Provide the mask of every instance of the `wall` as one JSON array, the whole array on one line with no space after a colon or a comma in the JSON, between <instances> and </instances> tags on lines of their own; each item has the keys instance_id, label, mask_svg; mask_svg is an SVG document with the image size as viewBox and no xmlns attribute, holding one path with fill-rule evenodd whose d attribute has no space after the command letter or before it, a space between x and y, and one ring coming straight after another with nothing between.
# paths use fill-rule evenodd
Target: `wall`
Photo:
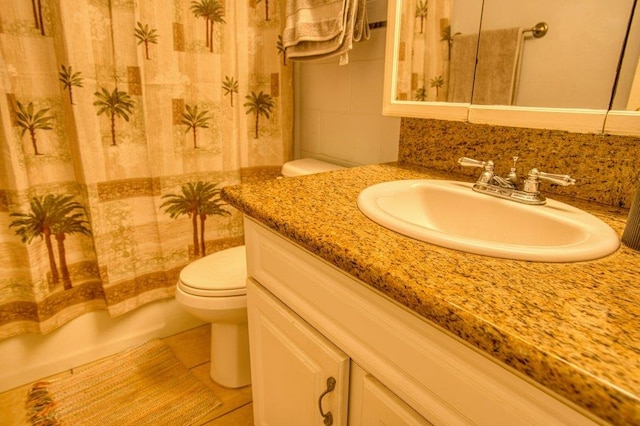
<instances>
[{"instance_id":1,"label":"wall","mask_svg":"<svg viewBox=\"0 0 640 426\"><path fill-rule=\"evenodd\" d=\"M111 318L103 311L92 312L79 317L47 335L22 335L0 341L0 359L2 363L0 370L0 392L16 387L124 350L143 343L151 339L165 337L201 325L201 322L187 313L171 298L146 305L119 317Z\"/></svg>"},{"instance_id":2,"label":"wall","mask_svg":"<svg viewBox=\"0 0 640 426\"><path fill-rule=\"evenodd\" d=\"M314 62L295 62L295 130L294 141L296 158L311 157L348 166L394 161L397 157L397 149L400 118L381 116L386 28L373 29L369 40L355 44L349 55L349 64L340 67L337 58ZM386 19L386 2L369 1L369 23Z\"/></svg>"}]
</instances>

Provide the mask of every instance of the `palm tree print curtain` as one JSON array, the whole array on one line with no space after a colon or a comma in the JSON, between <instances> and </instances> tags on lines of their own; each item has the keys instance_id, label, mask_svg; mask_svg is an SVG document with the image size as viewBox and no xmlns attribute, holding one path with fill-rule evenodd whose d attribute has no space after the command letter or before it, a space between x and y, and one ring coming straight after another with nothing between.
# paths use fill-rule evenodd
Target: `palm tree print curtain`
<instances>
[{"instance_id":1,"label":"palm tree print curtain","mask_svg":"<svg viewBox=\"0 0 640 426\"><path fill-rule=\"evenodd\" d=\"M273 178L291 151L292 105L292 71L278 42L281 31L281 3L273 0L0 0L0 339L23 333L46 333L84 313L105 308L112 315L120 315L146 303L173 296L179 271L192 259L243 243L242 217L220 199L220 188L243 180Z\"/></svg>"}]
</instances>

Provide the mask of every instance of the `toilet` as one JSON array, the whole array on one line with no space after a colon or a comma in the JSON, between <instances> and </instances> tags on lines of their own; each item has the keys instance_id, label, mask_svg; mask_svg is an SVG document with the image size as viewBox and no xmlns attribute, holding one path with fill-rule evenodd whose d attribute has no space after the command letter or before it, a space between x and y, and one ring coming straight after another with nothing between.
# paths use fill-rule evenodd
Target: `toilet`
<instances>
[{"instance_id":1,"label":"toilet","mask_svg":"<svg viewBox=\"0 0 640 426\"><path fill-rule=\"evenodd\" d=\"M246 292L246 255L245 246L238 246L211 254L192 262L181 270L175 293L175 299L185 310L201 320L211 323L211 361L210 376L217 384L230 388L238 388L251 384L250 371ZM309 158L286 162L280 170L284 178L318 173L343 168L340 166Z\"/></svg>"}]
</instances>

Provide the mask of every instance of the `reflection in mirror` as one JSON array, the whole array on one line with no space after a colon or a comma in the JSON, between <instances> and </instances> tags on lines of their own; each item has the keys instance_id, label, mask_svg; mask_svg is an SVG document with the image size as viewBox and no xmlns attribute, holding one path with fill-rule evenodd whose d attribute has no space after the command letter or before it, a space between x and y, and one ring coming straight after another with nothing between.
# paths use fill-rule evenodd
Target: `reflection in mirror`
<instances>
[{"instance_id":1,"label":"reflection in mirror","mask_svg":"<svg viewBox=\"0 0 640 426\"><path fill-rule=\"evenodd\" d=\"M614 105L611 110L621 110L636 111L640 111L640 62L635 70L634 78L633 78L631 86L629 90L626 102L619 106Z\"/></svg>"},{"instance_id":2,"label":"reflection in mirror","mask_svg":"<svg viewBox=\"0 0 640 426\"><path fill-rule=\"evenodd\" d=\"M541 0L533 2L524 0L485 0L484 3L476 79L472 104L491 104L512 105L533 107L609 109L619 61L627 30L629 20L634 4L634 0L603 1L599 0L573 0L559 2L555 0ZM534 38L527 32L515 43L517 47L500 47L502 43L509 44L519 28L529 28L541 21L548 23L549 31L544 38ZM513 101L496 100L486 96L486 89L476 92L479 81L485 88L500 87L503 79L511 79L508 84L513 90ZM516 70L501 77L496 66L485 66L484 62L505 60L494 56L503 54L511 59L515 55ZM483 48L483 37L498 29L505 30L512 29L511 36L501 41L491 40L491 48Z\"/></svg>"},{"instance_id":3,"label":"reflection in mirror","mask_svg":"<svg viewBox=\"0 0 640 426\"><path fill-rule=\"evenodd\" d=\"M483 0L399 0L401 13L398 32L396 89L395 100L403 101L438 102L448 101L469 103L472 90L476 45L468 45L464 47L464 53L460 54L461 45L453 41L463 34L475 35L477 45L477 35L480 24L480 17ZM450 80L451 68L458 71L454 73L463 77L454 81Z\"/></svg>"},{"instance_id":4,"label":"reflection in mirror","mask_svg":"<svg viewBox=\"0 0 640 426\"><path fill-rule=\"evenodd\" d=\"M477 105L516 105L519 86L519 77L525 41L544 37L548 31L548 23L541 22L530 28L519 27L503 28L491 30L483 30L480 35L478 50L478 60L475 75L473 91L473 103Z\"/></svg>"},{"instance_id":5,"label":"reflection in mirror","mask_svg":"<svg viewBox=\"0 0 640 426\"><path fill-rule=\"evenodd\" d=\"M639 61L640 55L640 18L636 0L633 15L630 20L628 35L620 68L614 96L611 106L611 110L619 110L640 111L640 65Z\"/></svg>"},{"instance_id":6,"label":"reflection in mirror","mask_svg":"<svg viewBox=\"0 0 640 426\"><path fill-rule=\"evenodd\" d=\"M462 36L478 35L483 8L483 0L428 0L425 14L419 0L396 0L388 2L388 23L385 68L383 110L384 115L466 121L473 123L562 130L584 133L602 133L640 136L640 113L635 111L640 105L640 66L640 18L636 19L629 33L612 104L614 81L630 16L638 0L564 0L539 0L535 2L520 0L485 0L487 18L483 23L483 30L522 27L529 28L542 21L549 25L548 34L538 40L530 37L524 40L523 60L515 106L497 104L481 105L468 103L469 93L448 78L454 67L455 40ZM422 46L422 52L426 52L428 43L432 43L440 61L436 62L415 51L414 46ZM538 13L531 8L547 4L548 9ZM466 102L452 97L457 93L466 93ZM577 65L571 65L565 59L578 57ZM448 31L449 42L443 40ZM412 32L417 27L418 36ZM554 95L550 100L544 95ZM636 95L630 94L635 87Z\"/></svg>"}]
</instances>

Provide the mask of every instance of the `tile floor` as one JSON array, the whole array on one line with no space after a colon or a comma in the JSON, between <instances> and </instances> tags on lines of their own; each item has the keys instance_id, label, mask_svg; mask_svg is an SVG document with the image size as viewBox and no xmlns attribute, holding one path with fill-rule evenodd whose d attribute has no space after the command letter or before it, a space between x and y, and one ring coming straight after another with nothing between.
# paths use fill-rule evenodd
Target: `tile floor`
<instances>
[{"instance_id":1,"label":"tile floor","mask_svg":"<svg viewBox=\"0 0 640 426\"><path fill-rule=\"evenodd\" d=\"M176 335L162 339L174 352L179 360L201 380L214 391L223 403L219 408L212 412L210 416L198 424L202 426L250 426L254 424L253 420L251 386L238 389L229 389L218 385L209 378L210 359L209 352L210 330L209 325L204 325ZM0 426L27 426L21 407L24 402L24 396L29 389L30 383L0 394Z\"/></svg>"}]
</instances>

